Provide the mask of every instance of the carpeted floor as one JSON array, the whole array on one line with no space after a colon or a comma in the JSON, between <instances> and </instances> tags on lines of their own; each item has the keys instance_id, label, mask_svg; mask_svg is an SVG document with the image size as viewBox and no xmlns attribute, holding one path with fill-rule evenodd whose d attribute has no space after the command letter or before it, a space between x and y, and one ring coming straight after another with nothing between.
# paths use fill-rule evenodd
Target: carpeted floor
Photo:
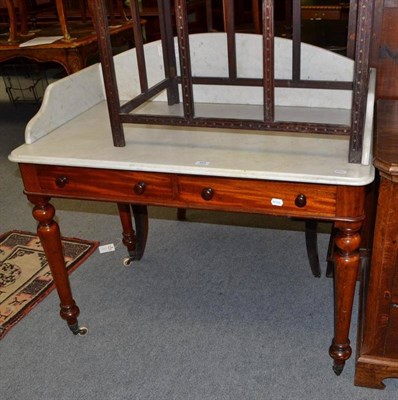
<instances>
[{"instance_id":1,"label":"carpeted floor","mask_svg":"<svg viewBox=\"0 0 398 400\"><path fill-rule=\"evenodd\" d=\"M100 255L97 251L71 277L74 296L81 309L80 322L90 328L86 337L74 337L58 315L58 299L54 291L0 342L0 397L6 399L18 400L91 399L179 399L183 400L262 399L282 400L295 399L394 399L398 392L398 381L388 379L386 391L353 387L354 357L349 360L342 375L337 378L332 371L328 351L333 329L333 293L331 280L327 278L316 279L312 277L306 258L302 224L296 221L283 221L283 230L275 229L279 225L279 220L255 216L244 216L194 211L188 212L188 222L175 221L175 210L150 209L150 231L146 253L143 259L131 268L123 268L121 260L127 254L121 243L121 232L115 204L59 200L53 199L62 234L116 245L116 251ZM30 213L30 207L23 194L17 167L6 159L9 150L23 141L23 127L32 111L25 108L14 109L1 104L0 188L0 231L15 229L34 231L35 225ZM323 261L327 250L328 234L320 234L319 245ZM356 316L355 312L351 336L354 350L356 343Z\"/></svg>"}]
</instances>

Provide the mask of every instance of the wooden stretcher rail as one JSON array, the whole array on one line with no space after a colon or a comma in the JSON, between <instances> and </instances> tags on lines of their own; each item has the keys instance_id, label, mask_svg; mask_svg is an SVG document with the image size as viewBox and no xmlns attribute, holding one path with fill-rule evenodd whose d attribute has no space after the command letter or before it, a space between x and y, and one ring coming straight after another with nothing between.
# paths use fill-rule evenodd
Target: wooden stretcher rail
<instances>
[{"instance_id":1,"label":"wooden stretcher rail","mask_svg":"<svg viewBox=\"0 0 398 400\"><path fill-rule=\"evenodd\" d=\"M193 117L188 120L183 116L154 115L138 114L120 114L121 123L147 124L152 125L185 126L211 128L219 128L232 129L270 131L278 131L302 133L337 135L347 135L350 130L350 126L346 125L337 125L317 123L295 122L270 122L248 119Z\"/></svg>"}]
</instances>

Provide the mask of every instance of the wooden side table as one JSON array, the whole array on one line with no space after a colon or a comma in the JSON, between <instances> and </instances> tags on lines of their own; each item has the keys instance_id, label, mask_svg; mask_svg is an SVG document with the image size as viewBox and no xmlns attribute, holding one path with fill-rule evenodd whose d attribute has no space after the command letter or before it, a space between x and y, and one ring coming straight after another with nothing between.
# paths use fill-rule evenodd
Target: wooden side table
<instances>
[{"instance_id":1,"label":"wooden side table","mask_svg":"<svg viewBox=\"0 0 398 400\"><path fill-rule=\"evenodd\" d=\"M20 47L20 43L9 43L6 38L0 40L0 63L14 58L26 58L41 62L55 62L62 65L65 69L67 74L72 74L86 67L88 58L98 53L98 46L97 37L91 24L86 24L77 23L69 25L70 31L75 39L70 41L60 40L53 43L26 47ZM110 35L113 45L118 46L131 43L132 37L133 23L129 21L111 28ZM57 36L62 35L60 28L56 26L50 26L42 29L37 36ZM24 41L34 38L31 36L25 38Z\"/></svg>"},{"instance_id":2,"label":"wooden side table","mask_svg":"<svg viewBox=\"0 0 398 400\"><path fill-rule=\"evenodd\" d=\"M381 177L373 249L369 279L367 287L366 306L362 315L355 380L356 385L382 389L386 386L381 381L386 378L398 378L398 100L379 100L377 107L377 131L376 154L374 164L380 172Z\"/></svg>"}]
</instances>

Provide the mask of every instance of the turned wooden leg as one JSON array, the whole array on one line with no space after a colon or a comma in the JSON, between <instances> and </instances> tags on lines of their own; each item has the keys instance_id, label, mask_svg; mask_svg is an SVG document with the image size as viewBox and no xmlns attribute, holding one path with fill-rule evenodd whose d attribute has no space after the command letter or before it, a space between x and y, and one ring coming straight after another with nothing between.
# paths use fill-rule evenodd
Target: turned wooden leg
<instances>
[{"instance_id":1,"label":"turned wooden leg","mask_svg":"<svg viewBox=\"0 0 398 400\"><path fill-rule=\"evenodd\" d=\"M66 41L70 41L72 40L70 34L68 30L67 21L65 12L65 8L62 0L56 0L56 7L59 21L63 35L63 40Z\"/></svg>"},{"instance_id":2,"label":"turned wooden leg","mask_svg":"<svg viewBox=\"0 0 398 400\"><path fill-rule=\"evenodd\" d=\"M359 232L362 224L361 222L336 222L335 226L338 230L335 240L336 249L334 256L335 314L335 328L334 337L331 345L329 351L330 356L334 359L334 364L333 369L336 375L340 375L344 367L346 361L351 355L352 351L349 339L349 331L357 277L360 260L359 249L361 241L361 236Z\"/></svg>"},{"instance_id":3,"label":"turned wooden leg","mask_svg":"<svg viewBox=\"0 0 398 400\"><path fill-rule=\"evenodd\" d=\"M129 257L124 260L124 264L127 266L134 260L140 260L144 253L146 245L148 233L148 214L146 206L133 205L121 203L117 203L118 209L123 231L123 243L127 248L129 255ZM136 231L134 231L132 220L131 210L132 210L136 229Z\"/></svg>"},{"instance_id":4,"label":"turned wooden leg","mask_svg":"<svg viewBox=\"0 0 398 400\"><path fill-rule=\"evenodd\" d=\"M27 199L35 205L32 212L33 216L38 223L37 231L49 265L60 300L60 315L67 323L73 333L82 335L87 333L87 329L79 327L77 319L80 312L73 298L65 264L59 228L58 224L54 221L55 209L49 202L50 198L41 196L33 196L29 195Z\"/></svg>"},{"instance_id":5,"label":"turned wooden leg","mask_svg":"<svg viewBox=\"0 0 398 400\"><path fill-rule=\"evenodd\" d=\"M17 5L19 13L20 27L21 36L22 35L27 35L28 33L28 19L27 14L28 14L27 10L26 1L24 0L16 0Z\"/></svg>"},{"instance_id":6,"label":"turned wooden leg","mask_svg":"<svg viewBox=\"0 0 398 400\"><path fill-rule=\"evenodd\" d=\"M9 17L9 37L8 42L13 43L17 42L17 23L15 9L14 5L12 0L6 0L6 5Z\"/></svg>"}]
</instances>

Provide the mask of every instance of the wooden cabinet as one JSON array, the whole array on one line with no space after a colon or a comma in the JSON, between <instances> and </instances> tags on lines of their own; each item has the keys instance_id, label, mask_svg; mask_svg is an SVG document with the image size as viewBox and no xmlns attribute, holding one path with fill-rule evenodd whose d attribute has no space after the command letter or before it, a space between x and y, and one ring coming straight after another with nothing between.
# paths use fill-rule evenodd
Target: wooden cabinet
<instances>
[{"instance_id":1,"label":"wooden cabinet","mask_svg":"<svg viewBox=\"0 0 398 400\"><path fill-rule=\"evenodd\" d=\"M398 100L379 100L377 110L377 125L375 166L379 169L381 176L373 248L369 278L365 288L365 307L361 314L361 319L358 352L355 381L355 385L377 388L384 388L383 379L388 378L398 378Z\"/></svg>"}]
</instances>

